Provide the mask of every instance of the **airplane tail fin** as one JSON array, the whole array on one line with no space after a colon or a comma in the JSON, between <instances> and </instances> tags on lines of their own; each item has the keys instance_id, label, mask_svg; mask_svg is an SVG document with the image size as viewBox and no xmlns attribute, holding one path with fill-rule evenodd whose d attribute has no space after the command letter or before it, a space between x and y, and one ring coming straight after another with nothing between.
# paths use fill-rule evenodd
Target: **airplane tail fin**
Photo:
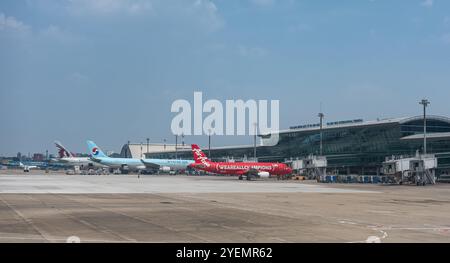
<instances>
[{"instance_id":1,"label":"airplane tail fin","mask_svg":"<svg viewBox=\"0 0 450 263\"><path fill-rule=\"evenodd\" d=\"M89 153L92 157L107 157L97 145L92 141L88 140L87 142Z\"/></svg>"},{"instance_id":2,"label":"airplane tail fin","mask_svg":"<svg viewBox=\"0 0 450 263\"><path fill-rule=\"evenodd\" d=\"M67 150L59 141L56 141L54 142L57 148L58 148L58 152L59 158L72 157L74 157L72 153Z\"/></svg>"},{"instance_id":3,"label":"airplane tail fin","mask_svg":"<svg viewBox=\"0 0 450 263\"><path fill-rule=\"evenodd\" d=\"M193 155L195 162L196 163L209 163L210 161L206 155L203 152L197 144L193 144L191 145L192 149Z\"/></svg>"}]
</instances>

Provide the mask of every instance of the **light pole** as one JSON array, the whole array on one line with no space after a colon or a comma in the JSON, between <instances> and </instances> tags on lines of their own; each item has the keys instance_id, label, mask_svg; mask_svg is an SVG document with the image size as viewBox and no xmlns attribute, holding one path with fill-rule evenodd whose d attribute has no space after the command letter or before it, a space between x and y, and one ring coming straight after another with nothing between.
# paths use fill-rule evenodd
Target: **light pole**
<instances>
[{"instance_id":1,"label":"light pole","mask_svg":"<svg viewBox=\"0 0 450 263\"><path fill-rule=\"evenodd\" d=\"M323 121L324 115L323 113L319 113L318 116L320 119L320 156L324 155L323 154Z\"/></svg>"},{"instance_id":2,"label":"light pole","mask_svg":"<svg viewBox=\"0 0 450 263\"><path fill-rule=\"evenodd\" d=\"M184 133L181 134L182 140L182 146L184 149L185 144L184 139Z\"/></svg>"},{"instance_id":3,"label":"light pole","mask_svg":"<svg viewBox=\"0 0 450 263\"><path fill-rule=\"evenodd\" d=\"M149 151L149 138L146 138L147 144L147 155Z\"/></svg>"},{"instance_id":4,"label":"light pole","mask_svg":"<svg viewBox=\"0 0 450 263\"><path fill-rule=\"evenodd\" d=\"M163 139L164 143L164 150L166 150L166 139Z\"/></svg>"},{"instance_id":5,"label":"light pole","mask_svg":"<svg viewBox=\"0 0 450 263\"><path fill-rule=\"evenodd\" d=\"M140 146L140 152L141 150L140 158L142 158L143 154L143 145L141 141Z\"/></svg>"},{"instance_id":6,"label":"light pole","mask_svg":"<svg viewBox=\"0 0 450 263\"><path fill-rule=\"evenodd\" d=\"M211 151L210 153L211 147L211 129L208 129L208 157L211 158Z\"/></svg>"},{"instance_id":7,"label":"light pole","mask_svg":"<svg viewBox=\"0 0 450 263\"><path fill-rule=\"evenodd\" d=\"M423 105L423 112L424 130L424 140L423 153L426 154L427 154L427 131L426 114L426 110L427 106L431 103L426 99L422 99L419 103L419 104Z\"/></svg>"},{"instance_id":8,"label":"light pole","mask_svg":"<svg viewBox=\"0 0 450 263\"><path fill-rule=\"evenodd\" d=\"M178 135L175 135L175 159L177 159L177 147L178 139Z\"/></svg>"},{"instance_id":9,"label":"light pole","mask_svg":"<svg viewBox=\"0 0 450 263\"><path fill-rule=\"evenodd\" d=\"M256 163L257 159L256 147L257 135L257 123L254 123L254 160Z\"/></svg>"}]
</instances>

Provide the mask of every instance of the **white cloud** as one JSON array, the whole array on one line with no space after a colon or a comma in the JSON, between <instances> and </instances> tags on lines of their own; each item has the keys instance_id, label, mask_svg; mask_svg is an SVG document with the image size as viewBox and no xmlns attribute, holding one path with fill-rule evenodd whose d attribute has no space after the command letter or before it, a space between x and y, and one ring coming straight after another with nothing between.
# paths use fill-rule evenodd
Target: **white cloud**
<instances>
[{"instance_id":1,"label":"white cloud","mask_svg":"<svg viewBox=\"0 0 450 263\"><path fill-rule=\"evenodd\" d=\"M124 15L151 15L156 18L171 21L171 23L175 21L183 21L184 24L189 21L188 25L192 22L198 24L209 31L215 31L223 27L225 23L219 13L217 6L210 0L124 0L69 0L69 2L65 2L64 7L70 14L77 15L107 16Z\"/></svg>"},{"instance_id":2,"label":"white cloud","mask_svg":"<svg viewBox=\"0 0 450 263\"><path fill-rule=\"evenodd\" d=\"M81 15L85 14L106 15L120 13L133 14L137 14L152 10L152 2L149 0L69 0L68 4L68 8L72 13Z\"/></svg>"},{"instance_id":3,"label":"white cloud","mask_svg":"<svg viewBox=\"0 0 450 263\"><path fill-rule=\"evenodd\" d=\"M200 19L201 23L202 23L208 27L210 31L215 31L223 27L225 23L224 22L224 21L219 14L217 6L211 1L209 0L196 0L193 5L194 13L195 14L197 14L197 18Z\"/></svg>"},{"instance_id":4,"label":"white cloud","mask_svg":"<svg viewBox=\"0 0 450 263\"><path fill-rule=\"evenodd\" d=\"M423 6L428 7L432 7L434 2L433 0L422 0L424 1L420 4Z\"/></svg>"},{"instance_id":5,"label":"white cloud","mask_svg":"<svg viewBox=\"0 0 450 263\"><path fill-rule=\"evenodd\" d=\"M30 30L30 26L27 25L13 17L9 16L9 17L2 13L0 13L0 30L3 31L25 32L27 32Z\"/></svg>"},{"instance_id":6,"label":"white cloud","mask_svg":"<svg viewBox=\"0 0 450 263\"><path fill-rule=\"evenodd\" d=\"M14 38L19 37L25 43L38 43L34 41L48 41L62 43L66 44L79 42L83 38L77 36L72 33L57 26L51 25L45 28L40 28L32 27L11 16L7 16L0 12L0 33L3 32Z\"/></svg>"}]
</instances>

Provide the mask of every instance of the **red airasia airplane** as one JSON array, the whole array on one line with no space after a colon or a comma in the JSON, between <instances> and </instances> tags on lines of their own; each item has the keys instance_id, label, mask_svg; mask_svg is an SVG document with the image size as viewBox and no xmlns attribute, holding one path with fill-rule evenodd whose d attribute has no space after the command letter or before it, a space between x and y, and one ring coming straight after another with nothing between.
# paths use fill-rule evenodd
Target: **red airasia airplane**
<instances>
[{"instance_id":1,"label":"red airasia airplane","mask_svg":"<svg viewBox=\"0 0 450 263\"><path fill-rule=\"evenodd\" d=\"M257 178L267 178L273 175L279 176L288 174L292 173L292 169L285 164L281 163L257 162L211 162L198 146L198 145L192 143L192 150L195 162L189 165L191 167L195 169L218 174L238 175L241 181L245 175L248 181L249 180L254 177Z\"/></svg>"}]
</instances>

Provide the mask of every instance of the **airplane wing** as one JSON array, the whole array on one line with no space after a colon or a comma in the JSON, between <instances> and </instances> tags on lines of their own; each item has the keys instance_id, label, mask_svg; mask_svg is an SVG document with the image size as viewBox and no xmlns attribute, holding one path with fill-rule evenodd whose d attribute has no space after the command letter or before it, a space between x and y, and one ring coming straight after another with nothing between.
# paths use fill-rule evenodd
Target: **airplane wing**
<instances>
[{"instance_id":1,"label":"airplane wing","mask_svg":"<svg viewBox=\"0 0 450 263\"><path fill-rule=\"evenodd\" d=\"M252 168L246 170L242 170L236 173L238 175L257 175L260 171L256 169Z\"/></svg>"},{"instance_id":2,"label":"airplane wing","mask_svg":"<svg viewBox=\"0 0 450 263\"><path fill-rule=\"evenodd\" d=\"M97 158L90 156L89 159L90 160L96 163L101 163L101 160Z\"/></svg>"},{"instance_id":3,"label":"airplane wing","mask_svg":"<svg viewBox=\"0 0 450 263\"><path fill-rule=\"evenodd\" d=\"M150 162L146 161L143 159L141 159L141 162L147 167L145 168L158 169L160 168L160 165Z\"/></svg>"}]
</instances>

